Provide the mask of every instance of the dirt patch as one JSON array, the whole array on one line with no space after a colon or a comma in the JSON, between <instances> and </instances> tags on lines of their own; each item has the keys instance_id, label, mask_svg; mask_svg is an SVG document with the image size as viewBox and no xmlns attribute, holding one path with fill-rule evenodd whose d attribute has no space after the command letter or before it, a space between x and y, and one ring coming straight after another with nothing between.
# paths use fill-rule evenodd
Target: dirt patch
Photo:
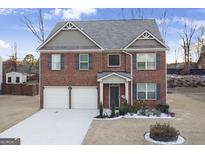
<instances>
[{"instance_id":1,"label":"dirt patch","mask_svg":"<svg viewBox=\"0 0 205 154\"><path fill-rule=\"evenodd\" d=\"M83 142L83 144L143 144L152 144L144 139L144 133L149 130L149 126L158 122L170 122L171 125L177 128L180 132L182 136L186 138L185 144L205 144L205 120L204 116L205 108L205 88L188 88L190 89L184 88L179 88L175 89L172 89L173 93L168 95L168 104L170 104L172 111L176 113L176 119L123 119L112 121L93 121ZM195 99L197 98L196 93L201 96L200 99ZM195 96L194 98L191 95Z\"/></svg>"},{"instance_id":2,"label":"dirt patch","mask_svg":"<svg viewBox=\"0 0 205 154\"><path fill-rule=\"evenodd\" d=\"M24 96L6 95L0 95L0 133L12 126L23 120L28 117L35 113L39 110L39 96Z\"/></svg>"}]
</instances>

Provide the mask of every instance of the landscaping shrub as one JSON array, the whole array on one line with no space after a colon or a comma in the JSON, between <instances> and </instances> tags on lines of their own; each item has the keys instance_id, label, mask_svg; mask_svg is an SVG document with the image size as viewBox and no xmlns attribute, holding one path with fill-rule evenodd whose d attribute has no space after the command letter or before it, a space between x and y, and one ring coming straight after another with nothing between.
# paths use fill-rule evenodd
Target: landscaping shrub
<instances>
[{"instance_id":1,"label":"landscaping shrub","mask_svg":"<svg viewBox=\"0 0 205 154\"><path fill-rule=\"evenodd\" d=\"M167 104L161 104L157 105L157 110L158 110L163 113L169 114L169 105Z\"/></svg>"},{"instance_id":2,"label":"landscaping shrub","mask_svg":"<svg viewBox=\"0 0 205 154\"><path fill-rule=\"evenodd\" d=\"M141 108L141 104L138 102L134 102L132 106L129 107L129 112L132 113L137 113Z\"/></svg>"},{"instance_id":3,"label":"landscaping shrub","mask_svg":"<svg viewBox=\"0 0 205 154\"><path fill-rule=\"evenodd\" d=\"M165 124L156 123L155 125L151 125L150 128L150 138L151 138L157 141L165 141L163 142L176 141L178 138L179 134L180 134L178 130L176 130L173 126L172 128L168 122L168 124L164 123Z\"/></svg>"},{"instance_id":4,"label":"landscaping shrub","mask_svg":"<svg viewBox=\"0 0 205 154\"><path fill-rule=\"evenodd\" d=\"M111 107L111 115L110 116L111 118L116 116L115 113L115 104L116 103L112 102Z\"/></svg>"},{"instance_id":5,"label":"landscaping shrub","mask_svg":"<svg viewBox=\"0 0 205 154\"><path fill-rule=\"evenodd\" d=\"M103 107L102 103L100 103L99 108L99 114L101 118L103 115Z\"/></svg>"},{"instance_id":6,"label":"landscaping shrub","mask_svg":"<svg viewBox=\"0 0 205 154\"><path fill-rule=\"evenodd\" d=\"M124 115L128 113L130 108L130 107L126 100L123 102L121 102L119 109L119 115Z\"/></svg>"}]
</instances>

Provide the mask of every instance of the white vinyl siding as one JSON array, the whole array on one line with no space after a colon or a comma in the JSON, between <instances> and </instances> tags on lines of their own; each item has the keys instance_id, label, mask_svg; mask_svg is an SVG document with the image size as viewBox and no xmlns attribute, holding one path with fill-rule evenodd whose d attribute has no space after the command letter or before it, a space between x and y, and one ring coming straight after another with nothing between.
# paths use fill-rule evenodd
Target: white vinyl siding
<instances>
[{"instance_id":1,"label":"white vinyl siding","mask_svg":"<svg viewBox=\"0 0 205 154\"><path fill-rule=\"evenodd\" d=\"M137 83L137 99L140 100L156 100L157 94L157 92L156 83Z\"/></svg>"},{"instance_id":2,"label":"white vinyl siding","mask_svg":"<svg viewBox=\"0 0 205 154\"><path fill-rule=\"evenodd\" d=\"M136 63L137 67L137 70L155 70L156 68L156 54L154 53L147 53L143 54L145 53L139 53L141 54L136 54L137 64Z\"/></svg>"},{"instance_id":3,"label":"white vinyl siding","mask_svg":"<svg viewBox=\"0 0 205 154\"><path fill-rule=\"evenodd\" d=\"M50 61L52 61L51 68L53 70L61 70L61 55L59 54L52 54L52 58L51 56L52 60Z\"/></svg>"},{"instance_id":4,"label":"white vinyl siding","mask_svg":"<svg viewBox=\"0 0 205 154\"><path fill-rule=\"evenodd\" d=\"M80 54L79 57L79 69L82 70L88 70L89 68L89 54Z\"/></svg>"}]
</instances>

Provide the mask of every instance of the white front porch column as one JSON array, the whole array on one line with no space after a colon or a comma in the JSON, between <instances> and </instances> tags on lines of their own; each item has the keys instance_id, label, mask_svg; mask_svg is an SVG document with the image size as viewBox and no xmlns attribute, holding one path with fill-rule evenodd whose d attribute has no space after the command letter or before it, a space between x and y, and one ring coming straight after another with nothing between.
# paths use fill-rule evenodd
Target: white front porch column
<instances>
[{"instance_id":1,"label":"white front porch column","mask_svg":"<svg viewBox=\"0 0 205 154\"><path fill-rule=\"evenodd\" d=\"M125 83L125 97L127 101L128 103L129 101L129 82L127 80Z\"/></svg>"},{"instance_id":2,"label":"white front porch column","mask_svg":"<svg viewBox=\"0 0 205 154\"><path fill-rule=\"evenodd\" d=\"M104 83L100 82L100 103L104 104L103 103L103 84Z\"/></svg>"}]
</instances>

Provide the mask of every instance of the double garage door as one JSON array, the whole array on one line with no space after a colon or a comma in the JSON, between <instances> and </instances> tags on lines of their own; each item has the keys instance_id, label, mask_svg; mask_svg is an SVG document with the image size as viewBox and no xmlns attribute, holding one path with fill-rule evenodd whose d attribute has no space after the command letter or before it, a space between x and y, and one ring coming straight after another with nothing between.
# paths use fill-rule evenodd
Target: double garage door
<instances>
[{"instance_id":1,"label":"double garage door","mask_svg":"<svg viewBox=\"0 0 205 154\"><path fill-rule=\"evenodd\" d=\"M97 107L97 90L95 86L73 86L71 92L71 108L77 108L96 109ZM44 108L69 108L69 91L68 87L64 86L49 86L44 88Z\"/></svg>"}]
</instances>

